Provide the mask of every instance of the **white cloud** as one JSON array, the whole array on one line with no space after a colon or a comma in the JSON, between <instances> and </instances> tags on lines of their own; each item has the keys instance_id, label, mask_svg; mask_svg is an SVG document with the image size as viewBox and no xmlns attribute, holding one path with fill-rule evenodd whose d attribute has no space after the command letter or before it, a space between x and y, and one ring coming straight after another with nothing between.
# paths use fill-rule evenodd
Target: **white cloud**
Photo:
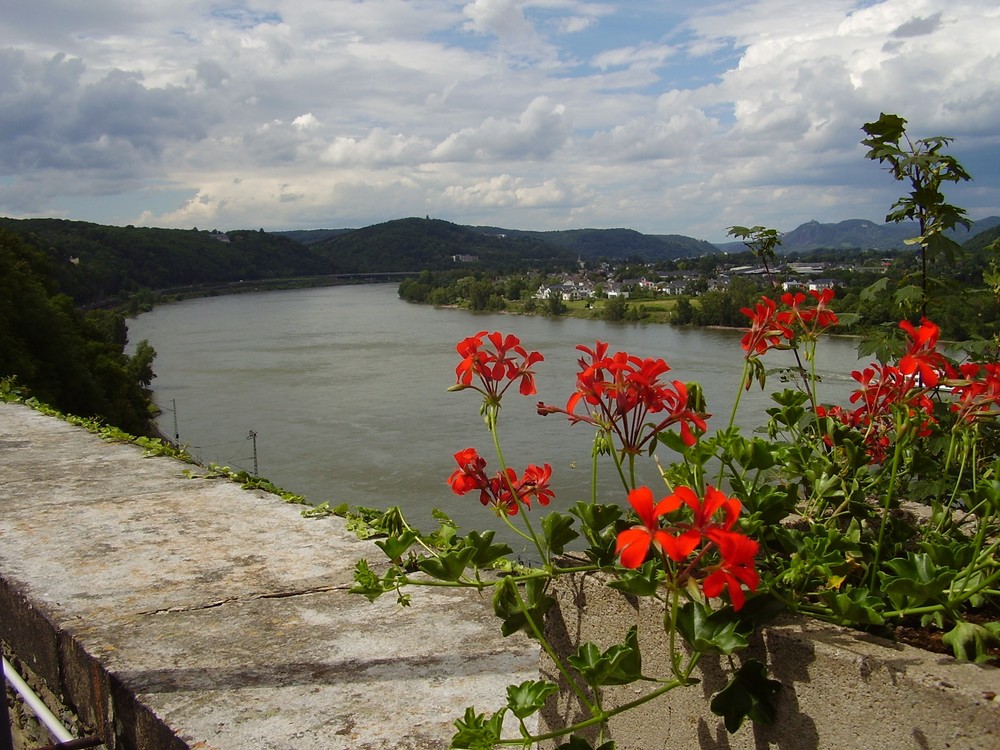
<instances>
[{"instance_id":1,"label":"white cloud","mask_svg":"<svg viewBox=\"0 0 1000 750\"><path fill-rule=\"evenodd\" d=\"M428 152L428 144L420 139L392 133L382 128L375 128L364 138L338 137L324 150L320 158L324 164L380 167L410 163L423 160Z\"/></svg>"},{"instance_id":2,"label":"white cloud","mask_svg":"<svg viewBox=\"0 0 1000 750\"><path fill-rule=\"evenodd\" d=\"M450 161L506 159L520 160L546 159L565 142L571 130L565 107L560 104L554 104L546 97L537 97L527 107L516 121L503 118L488 117L478 127L465 129L450 135L432 151L432 156L436 159Z\"/></svg>"},{"instance_id":3,"label":"white cloud","mask_svg":"<svg viewBox=\"0 0 1000 750\"><path fill-rule=\"evenodd\" d=\"M310 112L308 112L295 118L292 122L293 126L301 130L315 130L321 127L320 121Z\"/></svg>"},{"instance_id":4,"label":"white cloud","mask_svg":"<svg viewBox=\"0 0 1000 750\"><path fill-rule=\"evenodd\" d=\"M444 191L444 196L449 205L454 208L475 208L479 210L499 207L508 208L518 208L570 207L572 199L572 191L558 180L547 180L541 183L532 184L523 178L515 177L509 174L502 174L474 184L461 186L450 186Z\"/></svg>"},{"instance_id":5,"label":"white cloud","mask_svg":"<svg viewBox=\"0 0 1000 750\"><path fill-rule=\"evenodd\" d=\"M727 224L752 222L789 228L801 219L837 220L854 216L880 219L900 191L886 175L862 158L860 125L886 110L907 117L914 135L956 135L953 150L977 180L953 195L976 217L999 213L1000 109L1000 10L992 0L713 0L685 6L643 0L623 4L582 0L262 0L222 3L199 0L91 1L36 0L6 8L0 32L0 215L63 215L97 221L220 226L358 226L404 215L432 215L511 227L621 226L721 239Z\"/></svg>"},{"instance_id":6,"label":"white cloud","mask_svg":"<svg viewBox=\"0 0 1000 750\"><path fill-rule=\"evenodd\" d=\"M603 51L592 59L593 65L603 70L613 67L656 67L661 65L674 53L671 47L664 45L645 45L637 47L633 46Z\"/></svg>"}]
</instances>

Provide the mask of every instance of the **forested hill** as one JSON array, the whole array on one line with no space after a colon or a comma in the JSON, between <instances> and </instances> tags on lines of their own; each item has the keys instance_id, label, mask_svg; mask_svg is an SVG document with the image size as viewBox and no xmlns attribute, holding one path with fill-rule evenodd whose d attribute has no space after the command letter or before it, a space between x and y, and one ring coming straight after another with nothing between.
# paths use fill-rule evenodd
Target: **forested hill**
<instances>
[{"instance_id":1,"label":"forested hill","mask_svg":"<svg viewBox=\"0 0 1000 750\"><path fill-rule=\"evenodd\" d=\"M523 271L529 269L544 271L564 270L576 260L576 254L556 245L528 237L505 234L502 230L495 233L482 232L438 219L405 218L375 225L334 236L311 245L310 249L325 256L343 273L364 273L382 271L404 271L441 270L463 265L501 272Z\"/></svg>"},{"instance_id":2,"label":"forested hill","mask_svg":"<svg viewBox=\"0 0 1000 750\"><path fill-rule=\"evenodd\" d=\"M217 231L123 227L55 219L0 219L0 228L9 230L49 257L51 276L61 292L69 295L78 306L122 301L138 291L280 279L366 273L409 272L464 267L504 272L529 269L551 271L567 269L576 260L576 254L556 245L529 238L494 236L444 221L427 219L402 219L355 230L321 230L304 233L269 233L253 230ZM309 244L294 240L297 234Z\"/></svg>"},{"instance_id":3,"label":"forested hill","mask_svg":"<svg viewBox=\"0 0 1000 750\"><path fill-rule=\"evenodd\" d=\"M405 218L357 229L327 229L269 233L259 230L213 231L110 226L56 219L0 219L0 228L12 231L49 258L53 280L78 306L123 302L138 292L344 274L395 273L463 269L496 272L555 272L569 269L578 258L644 262L701 256L720 251L718 246L680 235L648 235L627 229L585 229L541 232L464 226L437 219ZM888 231L912 237L912 228L854 220L831 224L809 222L784 235L783 252L807 246L882 248ZM974 222L974 232L997 225L999 218ZM737 242L732 249L745 249Z\"/></svg>"},{"instance_id":4,"label":"forested hill","mask_svg":"<svg viewBox=\"0 0 1000 750\"><path fill-rule=\"evenodd\" d=\"M51 264L51 273L60 289L78 304L92 304L121 299L140 289L154 289L334 273L327 258L287 238L252 230L221 233L208 231L107 226L83 222L52 219L13 220L0 218L0 227L15 233L47 255Z\"/></svg>"},{"instance_id":5,"label":"forested hill","mask_svg":"<svg viewBox=\"0 0 1000 750\"><path fill-rule=\"evenodd\" d=\"M501 236L539 240L565 249L583 260L607 259L624 260L636 259L645 262L700 256L720 252L717 247L708 242L681 235L648 235L629 229L584 229L545 231L512 230L494 227L473 227L478 231Z\"/></svg>"}]
</instances>

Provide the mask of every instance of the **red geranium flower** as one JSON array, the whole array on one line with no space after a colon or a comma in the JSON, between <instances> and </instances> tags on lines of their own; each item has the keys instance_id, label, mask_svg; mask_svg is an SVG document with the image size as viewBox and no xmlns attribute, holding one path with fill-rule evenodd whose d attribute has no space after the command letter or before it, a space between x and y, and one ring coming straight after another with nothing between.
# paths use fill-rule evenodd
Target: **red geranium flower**
<instances>
[{"instance_id":1,"label":"red geranium flower","mask_svg":"<svg viewBox=\"0 0 1000 750\"><path fill-rule=\"evenodd\" d=\"M711 571L702 583L702 590L707 597L718 597L724 589L728 591L729 598L735 611L741 609L745 602L745 595L741 585L746 585L752 593L756 590L759 584L759 575L755 569L754 558L758 550L758 542L744 535L731 532L716 532L711 536L718 548L721 560L718 564L710 567Z\"/></svg>"},{"instance_id":2,"label":"red geranium flower","mask_svg":"<svg viewBox=\"0 0 1000 750\"><path fill-rule=\"evenodd\" d=\"M790 343L794 337L794 332L778 317L776 302L763 295L759 302L755 304L753 308L741 308L741 312L750 319L751 327L741 340L741 346L747 353L747 357L758 356L762 355L770 349L782 346L782 339Z\"/></svg>"},{"instance_id":3,"label":"red geranium flower","mask_svg":"<svg viewBox=\"0 0 1000 750\"><path fill-rule=\"evenodd\" d=\"M692 446L696 440L692 427L704 431L707 427L705 419L708 415L699 413L688 407L688 390L681 381L663 382L659 378L671 368L662 358L640 358L620 351L609 355L607 343L597 341L593 349L581 345L576 348L588 356L580 357L576 391L569 397L565 409L538 403L539 414L565 413L573 423L585 422L614 433L619 439L623 452L637 455L657 434L671 425L678 424L683 442ZM582 402L588 410L586 414L576 413ZM665 413L654 421L649 415Z\"/></svg>"},{"instance_id":4,"label":"red geranium flower","mask_svg":"<svg viewBox=\"0 0 1000 750\"><path fill-rule=\"evenodd\" d=\"M1000 406L1000 363L965 363L959 366L959 376L953 386L953 391L956 401L951 406L952 411L956 412L959 422L972 422L987 416Z\"/></svg>"},{"instance_id":5,"label":"red geranium flower","mask_svg":"<svg viewBox=\"0 0 1000 750\"><path fill-rule=\"evenodd\" d=\"M543 506L547 506L554 496L553 491L549 488L552 472L551 466L547 463L542 466L528 465L522 477L516 485L516 491L519 498L528 508L533 497Z\"/></svg>"},{"instance_id":6,"label":"red geranium flower","mask_svg":"<svg viewBox=\"0 0 1000 750\"><path fill-rule=\"evenodd\" d=\"M853 410L846 410L840 407L820 408L817 413L821 417L830 417L862 433L869 458L875 463L883 463L893 443L898 428L897 419L901 410L909 420L908 424L918 435L927 436L936 420L933 415L933 404L925 388L915 387L914 378L903 373L901 367L873 363L861 370L852 371L851 375L861 386L850 395L850 402L857 405Z\"/></svg>"},{"instance_id":7,"label":"red geranium flower","mask_svg":"<svg viewBox=\"0 0 1000 750\"><path fill-rule=\"evenodd\" d=\"M810 289L809 294L815 301L815 307L804 307L803 303L808 299L804 293L786 293L781 298L782 303L788 306L788 310L778 313L777 318L779 322L789 326L798 324L805 336L814 339L826 328L838 324L839 320L836 314L827 306L836 294L831 287L820 291Z\"/></svg>"},{"instance_id":8,"label":"red geranium flower","mask_svg":"<svg viewBox=\"0 0 1000 750\"><path fill-rule=\"evenodd\" d=\"M901 321L898 326L905 331L911 340L904 355L899 361L899 369L904 375L911 376L918 373L921 384L928 387L936 387L941 377L949 368L944 356L935 350L940 332L935 324L923 317L919 330L908 321Z\"/></svg>"},{"instance_id":9,"label":"red geranium flower","mask_svg":"<svg viewBox=\"0 0 1000 750\"><path fill-rule=\"evenodd\" d=\"M710 532L716 530L729 531L736 522L742 507L740 501L734 497L727 497L724 493L709 485L706 490L704 499L699 498L693 490L684 486L677 487L674 494L677 498L691 509L694 517L689 527L694 530L701 536L709 536ZM720 509L725 513L721 524L712 519ZM685 523L678 526L685 527Z\"/></svg>"},{"instance_id":10,"label":"red geranium flower","mask_svg":"<svg viewBox=\"0 0 1000 750\"><path fill-rule=\"evenodd\" d=\"M533 366L544 359L541 353L525 351L516 335L481 331L457 343L456 349L462 360L456 368L457 387L472 387L481 392L489 403L497 404L507 389L516 380L519 384L519 390L522 395L532 395L536 393ZM478 378L479 386L474 383Z\"/></svg>"},{"instance_id":11,"label":"red geranium flower","mask_svg":"<svg viewBox=\"0 0 1000 750\"><path fill-rule=\"evenodd\" d=\"M739 501L709 486L702 500L691 488L680 486L673 493L654 504L653 493L645 486L632 491L627 498L642 522L618 533L616 551L624 567L635 569L643 565L651 546L677 563L687 560L705 543L685 569L679 573L682 579L690 575L713 549L717 550L720 561L707 567L708 574L702 583L702 589L706 596L715 597L726 589L735 609L740 609L745 601L742 584L755 591L760 581L753 562L759 546L754 540L732 530L741 509ZM691 510L692 521L676 521L664 526L662 518L685 506ZM721 510L723 518L715 519Z\"/></svg>"},{"instance_id":12,"label":"red geranium flower","mask_svg":"<svg viewBox=\"0 0 1000 750\"><path fill-rule=\"evenodd\" d=\"M462 495L474 490L480 490L480 499L483 505L489 504L491 497L489 490L490 482L485 473L486 461L477 452L475 448L467 448L453 455L459 466L447 480L455 494Z\"/></svg>"},{"instance_id":13,"label":"red geranium flower","mask_svg":"<svg viewBox=\"0 0 1000 750\"><path fill-rule=\"evenodd\" d=\"M654 505L653 494L648 487L643 486L630 491L628 499L642 523L618 533L615 553L620 555L622 565L629 568L637 568L642 565L651 546L667 554L673 559L678 561L686 558L696 547L700 538L698 532L687 532L679 537L675 537L660 527L660 517L679 508L680 500L674 495L668 496Z\"/></svg>"},{"instance_id":14,"label":"red geranium flower","mask_svg":"<svg viewBox=\"0 0 1000 750\"><path fill-rule=\"evenodd\" d=\"M517 515L521 503L529 509L533 498L543 506L547 505L555 495L549 486L552 472L550 465L529 465L520 480L515 470L509 467L491 477L485 473L486 462L474 448L467 448L453 455L459 466L447 480L454 494L463 495L478 489L481 505L490 505L508 515Z\"/></svg>"}]
</instances>

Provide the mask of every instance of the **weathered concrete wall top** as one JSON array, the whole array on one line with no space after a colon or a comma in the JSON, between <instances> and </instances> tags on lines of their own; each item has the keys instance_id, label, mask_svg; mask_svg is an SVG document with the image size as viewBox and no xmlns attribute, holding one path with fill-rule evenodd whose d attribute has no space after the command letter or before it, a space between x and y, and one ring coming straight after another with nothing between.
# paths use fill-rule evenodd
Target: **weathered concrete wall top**
<instances>
[{"instance_id":1,"label":"weathered concrete wall top","mask_svg":"<svg viewBox=\"0 0 1000 750\"><path fill-rule=\"evenodd\" d=\"M455 719L467 705L495 711L508 684L537 676L538 653L524 638L501 638L487 602L471 594L438 589L420 591L409 608L399 608L391 596L373 603L347 592L357 558L379 559L379 550L345 532L339 519L309 520L271 494L243 490L227 480L188 478L191 466L168 458L146 458L137 446L108 443L84 430L18 405L0 404L0 637L113 748L216 748L220 750L447 747Z\"/></svg>"}]
</instances>

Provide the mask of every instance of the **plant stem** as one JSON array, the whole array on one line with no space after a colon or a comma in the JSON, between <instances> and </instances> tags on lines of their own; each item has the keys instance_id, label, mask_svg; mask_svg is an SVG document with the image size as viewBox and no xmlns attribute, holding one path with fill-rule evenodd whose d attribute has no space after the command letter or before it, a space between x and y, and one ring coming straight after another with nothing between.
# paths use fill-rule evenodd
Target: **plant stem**
<instances>
[{"instance_id":1,"label":"plant stem","mask_svg":"<svg viewBox=\"0 0 1000 750\"><path fill-rule=\"evenodd\" d=\"M514 585L513 590L519 607L541 647L552 661L563 677L582 703L592 715L596 712L595 705L591 702L572 676L567 668L558 656L529 612L518 587Z\"/></svg>"},{"instance_id":2,"label":"plant stem","mask_svg":"<svg viewBox=\"0 0 1000 750\"><path fill-rule=\"evenodd\" d=\"M550 562L550 557L535 533L525 506L520 499L507 474L507 467L504 460L495 419L489 429L498 458L502 475L507 483L510 492L519 510L528 533L528 537L515 528L505 512L504 514L509 526L533 543L539 555L543 566L548 566Z\"/></svg>"},{"instance_id":3,"label":"plant stem","mask_svg":"<svg viewBox=\"0 0 1000 750\"><path fill-rule=\"evenodd\" d=\"M870 585L873 591L878 588L878 571L881 560L885 533L888 522L889 513L894 496L894 492L903 450L902 441L900 435L899 422L900 418L897 413L896 417L897 425L897 440L894 448L893 459L889 476L889 483L883 504L880 525L874 555L870 570Z\"/></svg>"},{"instance_id":4,"label":"plant stem","mask_svg":"<svg viewBox=\"0 0 1000 750\"><path fill-rule=\"evenodd\" d=\"M566 736L574 732L606 721L614 716L644 704L664 694L670 690L687 684L687 680L672 680L646 695L614 708L603 711L599 714L565 728L534 736L530 740L535 743ZM500 740L497 745L523 745L523 740L517 739Z\"/></svg>"}]
</instances>

